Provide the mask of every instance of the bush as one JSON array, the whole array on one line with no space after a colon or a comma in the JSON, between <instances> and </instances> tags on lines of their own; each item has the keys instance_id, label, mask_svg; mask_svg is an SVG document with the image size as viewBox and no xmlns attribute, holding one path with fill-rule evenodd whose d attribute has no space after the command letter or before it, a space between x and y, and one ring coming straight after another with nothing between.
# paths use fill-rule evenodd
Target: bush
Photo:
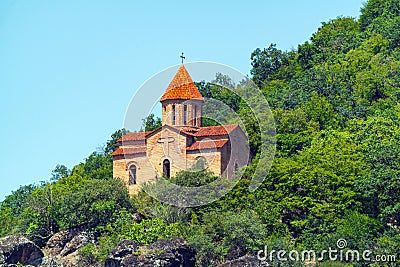
<instances>
[{"instance_id":1,"label":"bush","mask_svg":"<svg viewBox=\"0 0 400 267\"><path fill-rule=\"evenodd\" d=\"M58 223L62 229L69 228L81 225L85 225L89 228L94 228L98 226L104 226L109 222L115 211L125 208L130 209L131 205L126 187L120 180L116 179L104 180L90 179L85 181L82 185L73 186L62 195L57 202Z\"/></svg>"}]
</instances>

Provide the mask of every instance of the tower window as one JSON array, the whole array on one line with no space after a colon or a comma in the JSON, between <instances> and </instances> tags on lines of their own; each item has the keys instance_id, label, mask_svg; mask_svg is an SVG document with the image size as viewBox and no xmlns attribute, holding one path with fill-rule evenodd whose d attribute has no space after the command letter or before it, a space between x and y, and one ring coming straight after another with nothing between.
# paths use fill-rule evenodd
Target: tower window
<instances>
[{"instance_id":1,"label":"tower window","mask_svg":"<svg viewBox=\"0 0 400 267\"><path fill-rule=\"evenodd\" d=\"M176 116L175 105L173 105L172 108L172 125L175 125L176 123Z\"/></svg>"},{"instance_id":2,"label":"tower window","mask_svg":"<svg viewBox=\"0 0 400 267\"><path fill-rule=\"evenodd\" d=\"M184 125L186 125L187 121L187 105L184 105Z\"/></svg>"},{"instance_id":3,"label":"tower window","mask_svg":"<svg viewBox=\"0 0 400 267\"><path fill-rule=\"evenodd\" d=\"M194 106L194 110L193 119L194 126L197 126L197 106Z\"/></svg>"},{"instance_id":4,"label":"tower window","mask_svg":"<svg viewBox=\"0 0 400 267\"><path fill-rule=\"evenodd\" d=\"M129 185L133 185L137 183L136 179L137 177L137 173L136 175L137 169L135 165L131 165L133 166L130 166L129 171Z\"/></svg>"},{"instance_id":5,"label":"tower window","mask_svg":"<svg viewBox=\"0 0 400 267\"><path fill-rule=\"evenodd\" d=\"M166 177L170 178L170 161L167 159L166 158L163 162L163 173Z\"/></svg>"}]
</instances>

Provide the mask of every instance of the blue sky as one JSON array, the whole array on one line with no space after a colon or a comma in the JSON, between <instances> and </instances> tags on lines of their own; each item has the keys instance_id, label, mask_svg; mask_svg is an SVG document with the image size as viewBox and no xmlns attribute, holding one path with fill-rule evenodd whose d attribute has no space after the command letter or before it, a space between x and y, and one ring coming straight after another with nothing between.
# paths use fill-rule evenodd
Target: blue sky
<instances>
[{"instance_id":1,"label":"blue sky","mask_svg":"<svg viewBox=\"0 0 400 267\"><path fill-rule=\"evenodd\" d=\"M319 0L289 1L158 1L34 1L0 0L0 115L1 121L0 143L2 150L0 157L0 200L20 186L49 179L56 164L63 164L70 168L83 160L105 142L114 131L122 127L126 109L134 93L147 79L166 68L180 63L179 53L185 52L187 62L196 61L210 61L228 65L246 74L251 70L250 55L256 47L264 47L276 42L278 49L289 50L309 39L323 22L341 16L357 17L364 1L354 0L323 1Z\"/></svg>"}]
</instances>

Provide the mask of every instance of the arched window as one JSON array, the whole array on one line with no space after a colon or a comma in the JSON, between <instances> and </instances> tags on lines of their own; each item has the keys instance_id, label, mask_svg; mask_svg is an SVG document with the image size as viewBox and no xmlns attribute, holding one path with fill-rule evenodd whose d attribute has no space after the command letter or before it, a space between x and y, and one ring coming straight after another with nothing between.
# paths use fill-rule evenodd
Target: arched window
<instances>
[{"instance_id":1,"label":"arched window","mask_svg":"<svg viewBox=\"0 0 400 267\"><path fill-rule=\"evenodd\" d=\"M167 159L166 158L163 162L163 173L166 177L170 178L170 161Z\"/></svg>"},{"instance_id":2,"label":"arched window","mask_svg":"<svg viewBox=\"0 0 400 267\"><path fill-rule=\"evenodd\" d=\"M129 169L129 185L133 185L137 183L136 179L137 177L137 169L135 165L131 165Z\"/></svg>"},{"instance_id":3,"label":"arched window","mask_svg":"<svg viewBox=\"0 0 400 267\"><path fill-rule=\"evenodd\" d=\"M205 157L201 156L200 156L196 158L193 167L195 170L199 170L198 171L207 169L208 165L207 161L206 161Z\"/></svg>"},{"instance_id":4,"label":"arched window","mask_svg":"<svg viewBox=\"0 0 400 267\"><path fill-rule=\"evenodd\" d=\"M176 123L176 116L175 105L172 105L172 125L175 125Z\"/></svg>"},{"instance_id":5,"label":"arched window","mask_svg":"<svg viewBox=\"0 0 400 267\"><path fill-rule=\"evenodd\" d=\"M184 125L186 125L187 121L187 105L184 105Z\"/></svg>"},{"instance_id":6,"label":"arched window","mask_svg":"<svg viewBox=\"0 0 400 267\"><path fill-rule=\"evenodd\" d=\"M239 167L237 160L234 162L234 173L236 173L238 171Z\"/></svg>"}]
</instances>

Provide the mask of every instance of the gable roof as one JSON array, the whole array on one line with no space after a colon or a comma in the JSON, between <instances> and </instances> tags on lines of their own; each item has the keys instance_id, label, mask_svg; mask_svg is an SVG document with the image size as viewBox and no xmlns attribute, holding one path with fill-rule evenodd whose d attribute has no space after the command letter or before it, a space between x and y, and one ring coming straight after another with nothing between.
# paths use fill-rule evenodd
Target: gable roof
<instances>
[{"instance_id":1,"label":"gable roof","mask_svg":"<svg viewBox=\"0 0 400 267\"><path fill-rule=\"evenodd\" d=\"M225 135L229 134L239 126L238 124L232 124L230 125L211 126L205 127L201 127L194 136L199 137L214 136Z\"/></svg>"},{"instance_id":2,"label":"gable roof","mask_svg":"<svg viewBox=\"0 0 400 267\"><path fill-rule=\"evenodd\" d=\"M140 146L142 147L120 147L114 151L111 155L114 156L130 155L135 154L146 153L146 147L144 146Z\"/></svg>"},{"instance_id":3,"label":"gable roof","mask_svg":"<svg viewBox=\"0 0 400 267\"><path fill-rule=\"evenodd\" d=\"M145 140L146 135L150 134L153 131L149 131L145 132L131 132L126 134L119 139L118 138L118 142L129 141L138 141Z\"/></svg>"},{"instance_id":4,"label":"gable roof","mask_svg":"<svg viewBox=\"0 0 400 267\"><path fill-rule=\"evenodd\" d=\"M226 144L227 144L229 140L227 139L220 139L218 140L214 140L198 141L194 142L191 146L187 147L186 151L192 151L197 150L208 149L221 148Z\"/></svg>"},{"instance_id":5,"label":"gable roof","mask_svg":"<svg viewBox=\"0 0 400 267\"><path fill-rule=\"evenodd\" d=\"M174 77L170 83L163 96L161 97L160 102L168 100L187 100L191 99L204 101L203 97L197 88L188 72L183 64L179 68L177 72Z\"/></svg>"},{"instance_id":6,"label":"gable roof","mask_svg":"<svg viewBox=\"0 0 400 267\"><path fill-rule=\"evenodd\" d=\"M193 134L178 127L173 126L168 124L165 124L160 127L152 131L145 135L145 137L146 139L156 133L162 130L167 128L171 130L180 134L185 135L193 136Z\"/></svg>"}]
</instances>

